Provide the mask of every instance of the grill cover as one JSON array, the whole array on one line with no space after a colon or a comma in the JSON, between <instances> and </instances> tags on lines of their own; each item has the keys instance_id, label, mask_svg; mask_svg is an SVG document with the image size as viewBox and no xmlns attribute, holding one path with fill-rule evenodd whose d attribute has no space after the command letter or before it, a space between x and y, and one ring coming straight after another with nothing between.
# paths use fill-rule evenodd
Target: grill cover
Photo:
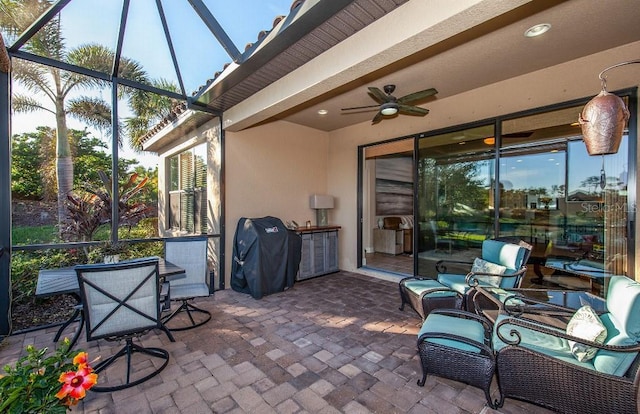
<instances>
[{"instance_id":1,"label":"grill cover","mask_svg":"<svg viewBox=\"0 0 640 414\"><path fill-rule=\"evenodd\" d=\"M282 291L293 286L301 258L301 237L296 233L287 229L280 219L273 217L264 217L262 218L241 218L238 222L234 238L231 286L233 290L244 293L249 293L254 299L259 299L263 296Z\"/></svg>"}]
</instances>

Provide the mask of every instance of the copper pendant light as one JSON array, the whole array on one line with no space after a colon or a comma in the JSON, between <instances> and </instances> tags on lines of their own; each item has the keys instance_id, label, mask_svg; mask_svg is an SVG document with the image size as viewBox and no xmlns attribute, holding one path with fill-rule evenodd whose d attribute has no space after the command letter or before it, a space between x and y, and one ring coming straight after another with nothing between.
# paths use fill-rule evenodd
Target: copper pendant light
<instances>
[{"instance_id":1,"label":"copper pendant light","mask_svg":"<svg viewBox=\"0 0 640 414\"><path fill-rule=\"evenodd\" d=\"M604 73L613 68L624 65L635 63L640 63L640 59L635 61L624 62L611 66L602 71L599 76L602 84L602 91L595 97L585 105L582 112L579 117L579 122L582 128L583 138L589 155L604 155L617 153L621 140L625 125L628 120L630 115L623 100L619 97L606 91L606 80Z\"/></svg>"}]
</instances>

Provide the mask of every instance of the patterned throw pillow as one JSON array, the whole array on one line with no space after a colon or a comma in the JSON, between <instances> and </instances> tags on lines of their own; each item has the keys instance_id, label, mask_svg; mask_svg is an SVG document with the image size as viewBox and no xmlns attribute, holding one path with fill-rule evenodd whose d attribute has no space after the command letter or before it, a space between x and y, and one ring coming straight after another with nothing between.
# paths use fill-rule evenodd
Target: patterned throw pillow
<instances>
[{"instance_id":1,"label":"patterned throw pillow","mask_svg":"<svg viewBox=\"0 0 640 414\"><path fill-rule=\"evenodd\" d=\"M497 276L477 276L478 280L484 283L492 286L499 287L502 277L497 275L502 275L506 271L506 267L495 263L489 262L480 258L475 258L472 267L471 272L476 273L491 273Z\"/></svg>"},{"instance_id":2,"label":"patterned throw pillow","mask_svg":"<svg viewBox=\"0 0 640 414\"><path fill-rule=\"evenodd\" d=\"M573 336L600 344L603 344L607 336L607 330L597 314L588 304L579 309L572 317L567 325L566 330L567 334ZM587 361L591 359L596 355L598 348L592 347L573 341L568 341L572 353L577 360L581 362Z\"/></svg>"}]
</instances>

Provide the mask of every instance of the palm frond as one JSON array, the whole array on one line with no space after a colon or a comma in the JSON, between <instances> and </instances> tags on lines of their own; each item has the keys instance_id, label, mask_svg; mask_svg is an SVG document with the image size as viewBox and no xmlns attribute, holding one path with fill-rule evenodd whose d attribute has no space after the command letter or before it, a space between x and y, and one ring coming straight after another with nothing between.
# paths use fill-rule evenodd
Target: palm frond
<instances>
[{"instance_id":1,"label":"palm frond","mask_svg":"<svg viewBox=\"0 0 640 414\"><path fill-rule=\"evenodd\" d=\"M30 96L20 94L16 94L12 96L12 107L15 112L22 113L27 113L36 111L40 110L44 110L53 114L56 112L45 107L38 101Z\"/></svg>"},{"instance_id":2,"label":"palm frond","mask_svg":"<svg viewBox=\"0 0 640 414\"><path fill-rule=\"evenodd\" d=\"M68 61L73 64L107 74L111 74L115 53L108 48L99 44L83 44L68 51L67 56ZM65 76L65 89L72 89L75 85L92 86L104 86L109 85L109 82L100 79L68 72Z\"/></svg>"},{"instance_id":3,"label":"palm frond","mask_svg":"<svg viewBox=\"0 0 640 414\"><path fill-rule=\"evenodd\" d=\"M49 99L55 102L55 92L51 89L50 78L51 72L44 66L23 60L19 59L15 59L13 63L12 74L14 79L16 80L29 90L36 93L42 92L46 94Z\"/></svg>"},{"instance_id":4,"label":"palm frond","mask_svg":"<svg viewBox=\"0 0 640 414\"><path fill-rule=\"evenodd\" d=\"M70 99L67 108L67 113L84 122L96 128L110 133L111 129L111 108L103 99L92 97L83 96L78 98Z\"/></svg>"},{"instance_id":5,"label":"palm frond","mask_svg":"<svg viewBox=\"0 0 640 414\"><path fill-rule=\"evenodd\" d=\"M5 38L7 45L9 45L26 29L40 16L49 8L50 3L38 0L0 0L0 26L5 30L4 34L10 35Z\"/></svg>"}]
</instances>

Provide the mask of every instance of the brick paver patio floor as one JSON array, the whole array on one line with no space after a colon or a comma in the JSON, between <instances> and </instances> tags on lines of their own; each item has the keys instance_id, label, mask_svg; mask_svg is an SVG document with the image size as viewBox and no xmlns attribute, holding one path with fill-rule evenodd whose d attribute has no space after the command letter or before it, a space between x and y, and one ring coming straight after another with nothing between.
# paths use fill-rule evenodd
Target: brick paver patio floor
<instances>
[{"instance_id":1,"label":"brick paver patio floor","mask_svg":"<svg viewBox=\"0 0 640 414\"><path fill-rule=\"evenodd\" d=\"M347 272L341 272L298 283L292 289L256 300L251 296L226 289L196 303L212 312L212 320L199 328L174 333L176 342L170 342L165 334L152 331L138 340L147 346L159 346L170 351L170 363L159 375L140 385L112 393L90 392L72 413L259 413L548 413L548 410L510 399L498 412L486 407L482 390L431 375L423 388L415 384L421 374L416 342L420 319L411 309L400 311L397 284ZM7 337L0 345L0 365L13 364L28 344L53 348L52 340L57 327ZM103 341L85 342L83 331L78 347L89 352L90 359L100 355L108 357L119 344ZM150 361L137 362L136 368L144 370Z\"/></svg>"}]
</instances>

